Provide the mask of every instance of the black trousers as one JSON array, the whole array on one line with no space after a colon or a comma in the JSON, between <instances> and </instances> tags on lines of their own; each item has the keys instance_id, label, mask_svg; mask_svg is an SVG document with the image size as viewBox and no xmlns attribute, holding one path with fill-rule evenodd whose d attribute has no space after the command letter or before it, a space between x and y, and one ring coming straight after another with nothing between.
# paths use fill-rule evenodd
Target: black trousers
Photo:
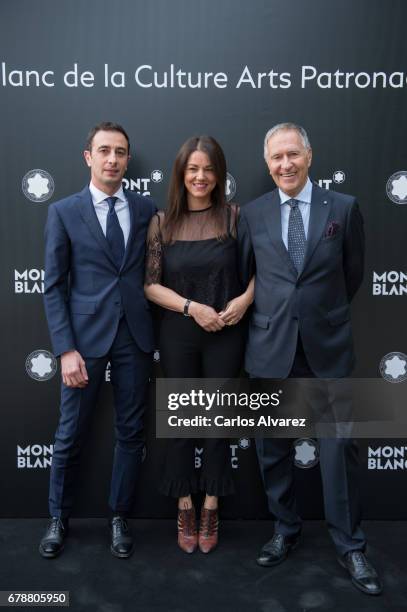
<instances>
[{"instance_id":1,"label":"black trousers","mask_svg":"<svg viewBox=\"0 0 407 612\"><path fill-rule=\"evenodd\" d=\"M95 409L98 394L104 375L107 363L111 361L111 380L113 388L115 407L115 427L116 441L113 463L109 504L112 513L126 515L130 512L140 471L144 443L143 426L146 390L152 362L151 354L142 352L135 343L124 317L120 320L117 333L109 353L100 358L84 358L89 378L88 385L84 389L66 387L62 382L61 393L60 419L56 433L50 477L49 504L50 515L65 518L69 517L72 508L82 449L85 443Z\"/></svg>"},{"instance_id":2,"label":"black trousers","mask_svg":"<svg viewBox=\"0 0 407 612\"><path fill-rule=\"evenodd\" d=\"M323 489L325 516L330 534L339 554L343 555L352 550L365 550L366 540L360 525L361 515L358 487L358 450L356 441L350 438L319 438L320 464ZM268 439L256 439L256 447L261 473L270 511L275 517L275 531L293 539L301 531L301 519L296 510L294 484L293 439ZM289 376L295 378L316 378L309 366L299 337L294 363Z\"/></svg>"},{"instance_id":3,"label":"black trousers","mask_svg":"<svg viewBox=\"0 0 407 612\"><path fill-rule=\"evenodd\" d=\"M160 355L164 376L172 378L231 378L239 376L244 354L246 323L242 322L234 326L228 326L217 332L206 332L192 319L178 313L166 312L162 321L160 337ZM201 445L198 439L172 439L168 441L163 477L160 484L160 490L163 494L178 498L201 490L211 495L222 496L234 493L229 443L226 439L206 439L202 441L203 455L194 457L195 447ZM201 468L199 478L195 465Z\"/></svg>"}]
</instances>

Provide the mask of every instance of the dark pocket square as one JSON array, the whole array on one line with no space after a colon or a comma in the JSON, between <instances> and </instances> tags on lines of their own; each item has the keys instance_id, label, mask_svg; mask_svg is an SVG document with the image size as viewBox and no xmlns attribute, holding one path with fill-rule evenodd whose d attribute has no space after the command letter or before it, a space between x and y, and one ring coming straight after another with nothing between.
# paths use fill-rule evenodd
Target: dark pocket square
<instances>
[{"instance_id":1,"label":"dark pocket square","mask_svg":"<svg viewBox=\"0 0 407 612\"><path fill-rule=\"evenodd\" d=\"M341 227L339 223L334 221L331 221L327 226L324 234L324 238L329 238L334 236L340 231Z\"/></svg>"}]
</instances>

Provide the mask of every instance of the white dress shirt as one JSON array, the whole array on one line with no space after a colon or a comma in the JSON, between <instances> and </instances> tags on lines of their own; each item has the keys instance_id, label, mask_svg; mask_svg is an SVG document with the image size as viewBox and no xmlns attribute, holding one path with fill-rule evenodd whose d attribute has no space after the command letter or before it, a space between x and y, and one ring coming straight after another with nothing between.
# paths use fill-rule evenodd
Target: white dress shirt
<instances>
[{"instance_id":1,"label":"white dress shirt","mask_svg":"<svg viewBox=\"0 0 407 612\"><path fill-rule=\"evenodd\" d=\"M310 209L312 193L312 183L308 177L305 185L298 195L294 198L292 198L279 189L281 212L281 219L282 239L288 251L288 230L289 216L291 208L287 201L293 199L298 200L298 206L302 217L306 240L308 237L308 233L310 214Z\"/></svg>"},{"instance_id":2,"label":"white dress shirt","mask_svg":"<svg viewBox=\"0 0 407 612\"><path fill-rule=\"evenodd\" d=\"M130 216L129 205L125 196L122 185L112 196L117 198L115 205L115 209L124 237L125 247L127 243L130 231ZM110 208L105 198L112 197L97 188L91 181L89 188L96 214L104 234L106 236L107 215Z\"/></svg>"}]
</instances>

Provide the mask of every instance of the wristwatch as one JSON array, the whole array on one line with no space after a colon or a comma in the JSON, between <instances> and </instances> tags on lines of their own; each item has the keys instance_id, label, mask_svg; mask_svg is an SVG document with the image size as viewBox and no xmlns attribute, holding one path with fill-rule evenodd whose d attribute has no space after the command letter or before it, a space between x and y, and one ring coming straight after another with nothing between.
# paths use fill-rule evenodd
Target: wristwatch
<instances>
[{"instance_id":1,"label":"wristwatch","mask_svg":"<svg viewBox=\"0 0 407 612\"><path fill-rule=\"evenodd\" d=\"M187 299L184 306L183 311L183 315L187 317L188 317L192 316L189 314L189 307L191 303L191 300Z\"/></svg>"}]
</instances>

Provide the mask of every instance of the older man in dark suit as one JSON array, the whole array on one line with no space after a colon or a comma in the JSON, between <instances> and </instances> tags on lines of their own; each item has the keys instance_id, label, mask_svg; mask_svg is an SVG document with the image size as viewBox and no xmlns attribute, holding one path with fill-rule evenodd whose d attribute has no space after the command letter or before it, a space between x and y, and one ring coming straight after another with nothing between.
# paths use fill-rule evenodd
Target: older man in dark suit
<instances>
[{"instance_id":1,"label":"older man in dark suit","mask_svg":"<svg viewBox=\"0 0 407 612\"><path fill-rule=\"evenodd\" d=\"M361 283L363 275L364 247L363 221L355 197L321 189L310 181L308 171L313 157L307 134L303 128L292 123L278 124L266 133L264 148L265 159L277 189L242 207L239 230L241 253L246 262L254 259L256 272L254 304L246 353L246 369L252 377L279 379L290 377L303 378L340 378L350 375L354 362L350 314L350 303ZM337 551L340 564L348 570L355 586L367 594L380 594L381 586L375 571L364 555L366 540L360 525L360 513L356 477L358 460L356 443L351 439L320 439L320 464L322 477L326 520ZM289 551L298 546L302 522L296 511L293 484L292 443L286 439L257 439L256 444L260 467L270 510L276 518L274 535L261 551L257 561L261 566L273 566L285 560Z\"/></svg>"},{"instance_id":2,"label":"older man in dark suit","mask_svg":"<svg viewBox=\"0 0 407 612\"><path fill-rule=\"evenodd\" d=\"M111 374L115 403L115 426L116 438L109 503L110 507L111 551L114 556L124 558L131 555L133 543L126 519L130 511L140 470L143 446L143 418L146 388L150 372L153 347L153 332L149 308L143 292L146 231L155 208L151 200L123 189L122 181L129 159L129 139L121 125L108 122L97 125L90 133L84 156L91 173L90 182L82 191L50 205L46 229L45 270L45 307L54 353L61 358L62 380L60 418L56 434L50 480L49 505L51 519L40 545L40 555L51 559L61 552L68 529L81 450L84 444L107 363L111 361Z\"/></svg>"}]
</instances>

